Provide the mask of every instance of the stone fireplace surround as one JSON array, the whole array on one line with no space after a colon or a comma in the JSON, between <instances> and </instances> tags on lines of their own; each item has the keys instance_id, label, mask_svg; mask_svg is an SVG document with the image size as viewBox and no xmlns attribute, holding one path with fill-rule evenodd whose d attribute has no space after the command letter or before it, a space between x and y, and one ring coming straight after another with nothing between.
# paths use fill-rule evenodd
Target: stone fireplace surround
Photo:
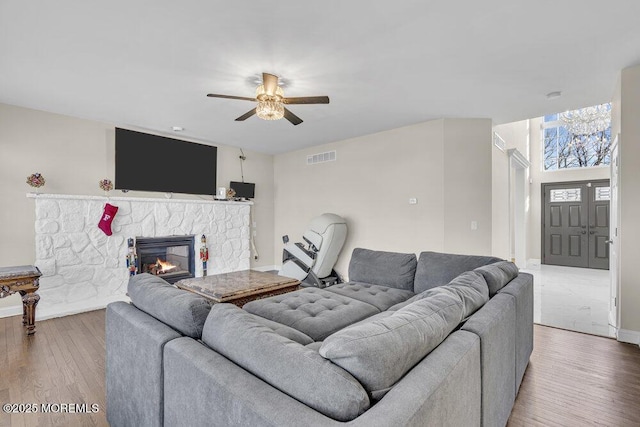
<instances>
[{"instance_id":1,"label":"stone fireplace surround","mask_svg":"<svg viewBox=\"0 0 640 427\"><path fill-rule=\"evenodd\" d=\"M38 320L103 308L112 301L127 300L126 291L129 275L126 267L127 239L131 237L159 237L177 235L196 235L195 252L199 252L201 235L206 234L209 251L208 275L250 269L250 214L251 202L121 197L111 197L30 193L26 196L35 200L35 265L39 267L43 275L40 279L40 300L37 311ZM106 202L119 207L112 224L113 235L107 237L97 226ZM195 277L202 277L202 263L195 259Z\"/></svg>"}]
</instances>

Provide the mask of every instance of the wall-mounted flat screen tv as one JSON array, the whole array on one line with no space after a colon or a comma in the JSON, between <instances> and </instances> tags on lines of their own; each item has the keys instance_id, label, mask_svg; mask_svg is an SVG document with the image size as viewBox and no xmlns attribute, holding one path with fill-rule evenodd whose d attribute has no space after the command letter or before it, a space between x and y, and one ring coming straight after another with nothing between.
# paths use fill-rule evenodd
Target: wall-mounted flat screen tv
<instances>
[{"instance_id":1,"label":"wall-mounted flat screen tv","mask_svg":"<svg viewBox=\"0 0 640 427\"><path fill-rule=\"evenodd\" d=\"M115 145L115 189L212 195L216 193L217 147L195 143L118 128L116 128Z\"/></svg>"}]
</instances>

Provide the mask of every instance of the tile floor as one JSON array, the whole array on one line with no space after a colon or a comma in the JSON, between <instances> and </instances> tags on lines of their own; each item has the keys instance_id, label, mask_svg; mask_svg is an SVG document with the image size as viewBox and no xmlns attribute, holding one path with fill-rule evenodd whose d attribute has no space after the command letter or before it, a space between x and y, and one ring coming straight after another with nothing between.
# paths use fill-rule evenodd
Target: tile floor
<instances>
[{"instance_id":1,"label":"tile floor","mask_svg":"<svg viewBox=\"0 0 640 427\"><path fill-rule=\"evenodd\" d=\"M615 337L614 329L608 325L609 277L609 270L602 270L534 264L529 264L523 271L534 275L534 323L602 336Z\"/></svg>"}]
</instances>

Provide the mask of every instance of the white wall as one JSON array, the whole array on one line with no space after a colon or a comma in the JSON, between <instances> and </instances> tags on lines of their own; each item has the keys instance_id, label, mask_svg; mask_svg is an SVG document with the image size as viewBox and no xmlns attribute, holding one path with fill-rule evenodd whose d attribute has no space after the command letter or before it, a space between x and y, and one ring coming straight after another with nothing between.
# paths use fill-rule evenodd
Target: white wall
<instances>
[{"instance_id":1,"label":"white wall","mask_svg":"<svg viewBox=\"0 0 640 427\"><path fill-rule=\"evenodd\" d=\"M275 253L278 260L283 246L278 237L287 233L293 241L301 241L301 234L312 218L324 212L333 212L346 218L349 229L347 239L336 268L340 274L346 276L351 253L355 247L392 251L418 253L425 250L446 251L462 253L490 254L491 247L491 122L484 119L454 120L437 120L279 155L274 158L275 200ZM306 156L331 150L337 150L337 161L306 166ZM478 221L478 230L470 231L470 220ZM418 204L410 205L409 198L417 198Z\"/></svg>"},{"instance_id":2,"label":"white wall","mask_svg":"<svg viewBox=\"0 0 640 427\"><path fill-rule=\"evenodd\" d=\"M514 255L511 251L514 244L512 230L514 226L513 221L513 208L511 200L513 196L513 190L509 185L515 181L515 172L510 163L506 150L516 149L529 161L529 120L494 126L493 130L505 141L506 149L503 151L494 146L492 150L492 255L505 259L511 259ZM529 199L529 187L528 183L529 173L528 169L524 172L527 183L525 190L525 200ZM528 203L525 203L525 228L528 229L529 213ZM528 240L528 235L524 238Z\"/></svg>"},{"instance_id":3,"label":"white wall","mask_svg":"<svg viewBox=\"0 0 640 427\"><path fill-rule=\"evenodd\" d=\"M509 161L507 153L494 146L492 149L492 248L491 255L505 259L511 259L510 246L510 227L509 223L510 217L509 180L510 170Z\"/></svg>"},{"instance_id":4,"label":"white wall","mask_svg":"<svg viewBox=\"0 0 640 427\"><path fill-rule=\"evenodd\" d=\"M492 205L491 195L492 189L491 169L492 165L492 125L489 119L444 119L444 236L445 234L443 252L487 255L491 253L492 225L491 213ZM471 222L477 223L477 229L472 231Z\"/></svg>"},{"instance_id":5,"label":"white wall","mask_svg":"<svg viewBox=\"0 0 640 427\"><path fill-rule=\"evenodd\" d=\"M27 175L36 172L42 173L47 181L41 192L86 195L105 195L98 187L98 181L103 178L114 178L114 125L7 105L0 103L0 252L1 266L32 264L35 260L34 207L33 199L26 199L26 193L34 190L25 183ZM247 158L244 168L246 181L256 183L256 196L254 208L254 219L257 224L256 244L260 257L257 261L252 258L252 266L273 265L273 156L245 151ZM218 149L218 162L217 181L219 186L228 186L229 180L240 181L239 149L212 142ZM19 304L19 296L0 299L0 307ZM160 194L130 191L127 195L133 197L164 197ZM175 194L174 198L199 198L192 196ZM188 140L176 134L166 136ZM124 195L119 191L114 191L112 195Z\"/></svg>"},{"instance_id":6,"label":"white wall","mask_svg":"<svg viewBox=\"0 0 640 427\"><path fill-rule=\"evenodd\" d=\"M638 170L640 169L640 123L638 119L640 115L640 65L622 70L620 88L616 91L619 96L615 96L613 105L614 113L614 122L611 133L620 131L621 137L619 148L619 175L620 221L619 225L620 245L619 259L620 263L619 277L620 281L620 328L626 336L625 340L640 344L640 276L638 268L640 257L640 247L638 243L640 239L640 194Z\"/></svg>"},{"instance_id":7,"label":"white wall","mask_svg":"<svg viewBox=\"0 0 640 427\"><path fill-rule=\"evenodd\" d=\"M578 168L554 171L543 171L542 152L542 134L541 130L542 118L536 118L531 120L530 130L531 160L531 165L530 170L532 182L530 186L530 217L528 246L529 244L528 258L539 260L542 258L541 247L541 240L542 202L541 187L543 183L578 181L606 179L610 179L610 171L608 166L587 168Z\"/></svg>"}]
</instances>

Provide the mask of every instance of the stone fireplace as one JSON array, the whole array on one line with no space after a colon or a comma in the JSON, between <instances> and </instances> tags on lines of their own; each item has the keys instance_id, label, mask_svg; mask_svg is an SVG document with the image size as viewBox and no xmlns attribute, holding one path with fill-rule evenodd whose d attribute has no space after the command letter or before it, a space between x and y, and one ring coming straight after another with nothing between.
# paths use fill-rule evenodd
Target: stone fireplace
<instances>
[{"instance_id":1,"label":"stone fireplace","mask_svg":"<svg viewBox=\"0 0 640 427\"><path fill-rule=\"evenodd\" d=\"M140 236L152 239L164 239L168 237L187 236L191 241L163 254L175 261L182 260L185 256L184 246L196 253L181 268L196 277L203 276L202 263L196 258L200 248L200 236L206 235L209 252L208 275L250 269L250 211L252 202L238 202L190 199L177 199L39 194L30 193L26 195L35 201L35 264L42 272L39 293L41 297L37 313L38 320L102 308L112 301L125 300L129 275L126 262L128 249L126 240ZM112 235L108 236L97 227L106 202L119 207L112 223ZM157 272L157 259L146 262L155 266ZM161 276L174 278L162 272Z\"/></svg>"},{"instance_id":2,"label":"stone fireplace","mask_svg":"<svg viewBox=\"0 0 640 427\"><path fill-rule=\"evenodd\" d=\"M138 272L158 275L168 282L172 284L182 279L195 277L194 242L194 235L189 236L177 236L150 238L140 237L136 238L135 246L138 259Z\"/></svg>"}]
</instances>

